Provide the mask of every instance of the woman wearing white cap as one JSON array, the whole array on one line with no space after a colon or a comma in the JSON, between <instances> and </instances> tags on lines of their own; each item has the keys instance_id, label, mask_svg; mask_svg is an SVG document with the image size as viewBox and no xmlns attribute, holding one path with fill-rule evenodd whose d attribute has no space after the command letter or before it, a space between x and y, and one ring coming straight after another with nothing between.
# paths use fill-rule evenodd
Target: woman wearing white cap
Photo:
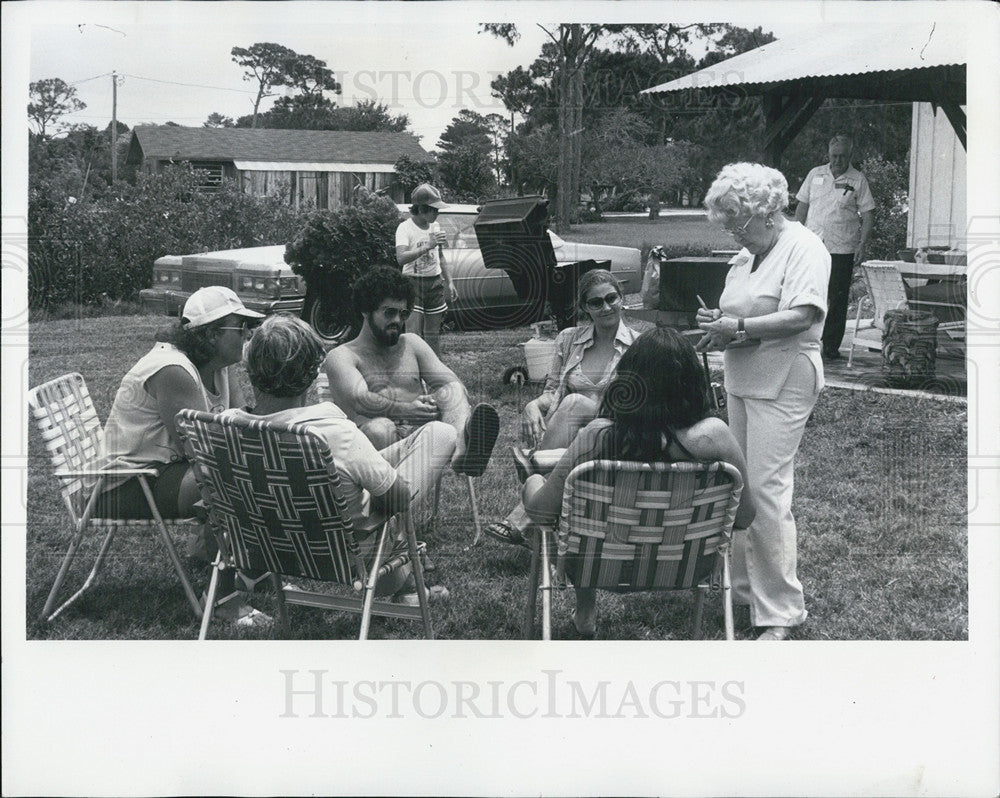
<instances>
[{"instance_id":1,"label":"woman wearing white cap","mask_svg":"<svg viewBox=\"0 0 1000 798\"><path fill-rule=\"evenodd\" d=\"M411 193L410 218L401 222L396 231L396 257L403 274L413 282L416 298L413 309L406 323L406 332L419 334L438 355L441 324L449 302L457 300L457 291L449 275L441 247L446 241L446 234L442 232L436 219L440 209L447 207L436 188L427 183L417 186Z\"/></svg>"},{"instance_id":2,"label":"woman wearing white cap","mask_svg":"<svg viewBox=\"0 0 1000 798\"><path fill-rule=\"evenodd\" d=\"M108 460L122 467L157 468L157 478L148 478L157 508L164 518L190 517L200 496L173 421L178 410L188 408L217 412L244 404L243 393L229 367L240 361L250 324L264 316L248 309L231 289L219 285L198 289L185 303L182 316L167 341L159 342L124 376L106 425L106 447ZM95 516L115 518L151 518L151 513L136 477L112 482L99 499Z\"/></svg>"}]
</instances>

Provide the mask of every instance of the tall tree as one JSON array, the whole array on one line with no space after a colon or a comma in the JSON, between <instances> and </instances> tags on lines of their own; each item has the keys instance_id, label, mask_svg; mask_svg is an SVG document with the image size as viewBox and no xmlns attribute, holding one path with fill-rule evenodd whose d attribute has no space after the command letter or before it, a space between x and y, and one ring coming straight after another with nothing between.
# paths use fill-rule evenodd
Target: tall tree
<instances>
[{"instance_id":1,"label":"tall tree","mask_svg":"<svg viewBox=\"0 0 1000 798\"><path fill-rule=\"evenodd\" d=\"M244 68L244 81L257 81L258 87L254 103L251 123L250 127L256 127L260 105L264 97L271 96L271 89L286 84L290 64L298 55L295 51L276 43L260 42L252 45L248 48L233 47L231 51L232 60L238 65Z\"/></svg>"},{"instance_id":2,"label":"tall tree","mask_svg":"<svg viewBox=\"0 0 1000 798\"><path fill-rule=\"evenodd\" d=\"M203 127L212 128L230 128L235 127L235 121L230 117L217 112L211 112L208 116L203 124Z\"/></svg>"},{"instance_id":3,"label":"tall tree","mask_svg":"<svg viewBox=\"0 0 1000 798\"><path fill-rule=\"evenodd\" d=\"M492 142L490 132L490 123L487 118L477 112L463 108L441 134L438 146L441 151L438 162L442 183L455 198L474 200L481 199L494 191L496 183L491 163Z\"/></svg>"},{"instance_id":4,"label":"tall tree","mask_svg":"<svg viewBox=\"0 0 1000 798\"><path fill-rule=\"evenodd\" d=\"M29 103L27 107L29 122L35 125L37 135L44 139L66 126L57 124L58 119L67 114L77 112L86 108L86 104L77 98L77 89L58 78L49 78L29 83ZM50 126L54 129L50 132Z\"/></svg>"}]
</instances>

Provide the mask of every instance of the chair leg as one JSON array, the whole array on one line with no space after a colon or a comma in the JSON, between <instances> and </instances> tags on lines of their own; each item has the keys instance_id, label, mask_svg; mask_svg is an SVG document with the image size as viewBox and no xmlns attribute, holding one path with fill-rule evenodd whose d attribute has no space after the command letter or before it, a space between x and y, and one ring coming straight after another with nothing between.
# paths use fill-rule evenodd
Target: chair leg
<instances>
[{"instance_id":1,"label":"chair leg","mask_svg":"<svg viewBox=\"0 0 1000 798\"><path fill-rule=\"evenodd\" d=\"M206 640L209 626L213 616L218 589L219 577L221 566L221 553L218 553L214 564L206 597L205 606L202 613L201 622L199 633L199 641Z\"/></svg>"},{"instance_id":2,"label":"chair leg","mask_svg":"<svg viewBox=\"0 0 1000 798\"><path fill-rule=\"evenodd\" d=\"M692 639L700 641L702 633L702 624L703 608L705 596L708 591L707 587L699 585L694 588L695 602L693 617Z\"/></svg>"},{"instance_id":3,"label":"chair leg","mask_svg":"<svg viewBox=\"0 0 1000 798\"><path fill-rule=\"evenodd\" d=\"M403 515L406 532L408 550L415 579L425 635L426 639L434 639L429 606L429 600L424 579L422 566L420 562L412 515L408 509Z\"/></svg>"},{"instance_id":4,"label":"chair leg","mask_svg":"<svg viewBox=\"0 0 1000 798\"><path fill-rule=\"evenodd\" d=\"M272 571L269 574L271 582L276 594L278 615L281 630L283 635L288 636L290 633L290 626L288 617L284 591L280 575Z\"/></svg>"},{"instance_id":5,"label":"chair leg","mask_svg":"<svg viewBox=\"0 0 1000 798\"><path fill-rule=\"evenodd\" d=\"M729 641L735 640L734 621L730 565L730 553L728 549L723 553L723 607L726 639Z\"/></svg>"},{"instance_id":6,"label":"chair leg","mask_svg":"<svg viewBox=\"0 0 1000 798\"><path fill-rule=\"evenodd\" d=\"M105 537L100 548L96 560L82 586L74 593L53 612L47 617L47 621L51 622L65 609L77 600L93 583L102 565L114 535L115 528L112 526ZM61 583L61 577L65 578L65 571L61 569L60 576L57 576L57 581L49 598L50 602L55 597L57 588ZM64 564L67 568L73 558L68 551ZM48 611L43 610L43 618Z\"/></svg>"},{"instance_id":7,"label":"chair leg","mask_svg":"<svg viewBox=\"0 0 1000 798\"><path fill-rule=\"evenodd\" d=\"M473 477L466 476L469 497L475 531L475 535L471 545L475 546L479 544L482 532L477 499L474 484Z\"/></svg>"},{"instance_id":8,"label":"chair leg","mask_svg":"<svg viewBox=\"0 0 1000 798\"><path fill-rule=\"evenodd\" d=\"M75 531L40 616L40 620L50 621L78 597L81 591L77 591L72 597L61 605L55 612L50 615L54 603L85 533L104 483L104 477L100 477L89 498L80 519L75 521ZM101 551L106 551L114 531L113 525L102 544Z\"/></svg>"},{"instance_id":9,"label":"chair leg","mask_svg":"<svg viewBox=\"0 0 1000 798\"><path fill-rule=\"evenodd\" d=\"M169 557L180 580L186 596L197 618L201 618L203 612L198 599L183 568L163 519L156 506L152 493L144 476L140 475L139 480L160 535L165 546Z\"/></svg>"},{"instance_id":10,"label":"chair leg","mask_svg":"<svg viewBox=\"0 0 1000 798\"><path fill-rule=\"evenodd\" d=\"M361 626L358 640L366 640L368 635L373 601L377 583L379 569L381 564L390 526L387 520L382 527L371 568L363 589Z\"/></svg>"},{"instance_id":11,"label":"chair leg","mask_svg":"<svg viewBox=\"0 0 1000 798\"><path fill-rule=\"evenodd\" d=\"M547 532L546 526L537 526L541 559L542 619L542 639L546 641L551 640L551 597L552 591L549 552L546 538Z\"/></svg>"},{"instance_id":12,"label":"chair leg","mask_svg":"<svg viewBox=\"0 0 1000 798\"><path fill-rule=\"evenodd\" d=\"M540 534L529 531L532 537L531 560L527 585L528 593L522 629L522 637L527 640L532 638L533 626L536 607L536 600L538 588L540 568L540 551L539 544Z\"/></svg>"}]
</instances>

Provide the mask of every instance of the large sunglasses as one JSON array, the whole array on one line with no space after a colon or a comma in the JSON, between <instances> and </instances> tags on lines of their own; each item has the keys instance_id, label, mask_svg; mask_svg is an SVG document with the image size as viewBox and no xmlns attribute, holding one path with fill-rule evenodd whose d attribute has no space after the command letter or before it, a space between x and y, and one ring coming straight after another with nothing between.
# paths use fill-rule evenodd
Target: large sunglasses
<instances>
[{"instance_id":1,"label":"large sunglasses","mask_svg":"<svg viewBox=\"0 0 1000 798\"><path fill-rule=\"evenodd\" d=\"M230 330L245 333L252 330L251 323L247 320L243 320L239 326L224 326L217 328L220 330Z\"/></svg>"},{"instance_id":2,"label":"large sunglasses","mask_svg":"<svg viewBox=\"0 0 1000 798\"><path fill-rule=\"evenodd\" d=\"M595 297L585 300L585 306L589 309L596 311L601 310L606 305L610 307L614 307L621 302L621 296L616 292L612 292L602 297Z\"/></svg>"},{"instance_id":3,"label":"large sunglasses","mask_svg":"<svg viewBox=\"0 0 1000 798\"><path fill-rule=\"evenodd\" d=\"M411 314L411 311L403 309L402 310L394 308L383 308L379 311L389 322L397 318L404 323L408 319Z\"/></svg>"}]
</instances>

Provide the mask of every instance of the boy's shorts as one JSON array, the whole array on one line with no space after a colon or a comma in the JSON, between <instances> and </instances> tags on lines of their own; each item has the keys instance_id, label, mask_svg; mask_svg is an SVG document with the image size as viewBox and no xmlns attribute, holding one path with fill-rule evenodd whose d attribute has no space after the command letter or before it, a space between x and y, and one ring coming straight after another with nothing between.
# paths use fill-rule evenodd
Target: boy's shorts
<instances>
[{"instance_id":1,"label":"boy's shorts","mask_svg":"<svg viewBox=\"0 0 1000 798\"><path fill-rule=\"evenodd\" d=\"M445 298L444 283L441 275L429 276L406 276L411 280L415 291L415 302L412 310L426 315L440 313L444 313L447 309L447 303Z\"/></svg>"}]
</instances>

